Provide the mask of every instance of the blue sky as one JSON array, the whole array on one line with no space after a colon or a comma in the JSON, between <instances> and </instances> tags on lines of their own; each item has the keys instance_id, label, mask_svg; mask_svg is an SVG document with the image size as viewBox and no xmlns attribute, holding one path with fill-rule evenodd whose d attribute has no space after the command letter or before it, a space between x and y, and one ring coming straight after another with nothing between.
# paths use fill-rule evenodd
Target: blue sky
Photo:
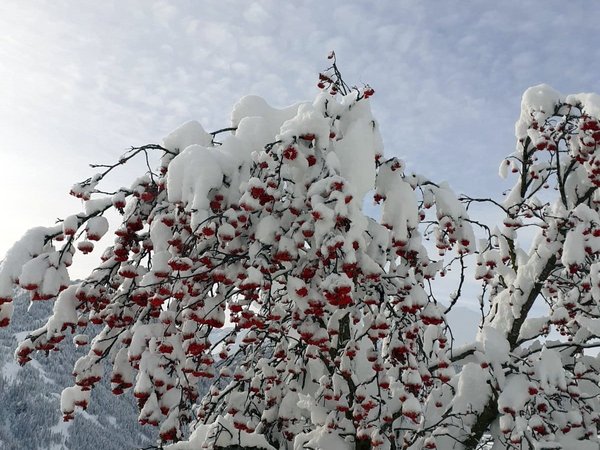
<instances>
[{"instance_id":1,"label":"blue sky","mask_svg":"<svg viewBox=\"0 0 600 450\"><path fill-rule=\"evenodd\" d=\"M0 4L0 162L0 203L3 209L0 242L0 259L12 242L31 226L52 224L55 219L79 210L79 202L66 196L72 184L93 174L86 164L112 162L131 145L157 142L185 120L198 119L209 131L227 126L232 105L245 94L259 94L276 107L314 98L318 72L327 66L326 54L333 49L347 81L354 84L368 83L377 91L371 102L382 129L387 155L402 156L410 169L440 180L447 180L456 190L477 196L498 195L510 185L496 177L498 164L514 147L514 123L519 114L520 95L529 86L545 82L564 93L600 92L600 48L597 44L600 3L577 1L329 1L147 1L3 0ZM134 173L123 172L113 182L127 184Z\"/></svg>"}]
</instances>

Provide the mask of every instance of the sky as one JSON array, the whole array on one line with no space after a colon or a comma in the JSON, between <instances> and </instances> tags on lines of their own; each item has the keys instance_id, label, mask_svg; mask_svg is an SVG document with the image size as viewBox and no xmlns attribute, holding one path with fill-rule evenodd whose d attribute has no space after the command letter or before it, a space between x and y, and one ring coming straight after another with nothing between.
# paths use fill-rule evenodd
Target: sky
<instances>
[{"instance_id":1,"label":"sky","mask_svg":"<svg viewBox=\"0 0 600 450\"><path fill-rule=\"evenodd\" d=\"M328 67L327 53L334 49L342 72L348 84L369 84L377 91L371 102L384 139L386 155L405 158L409 170L421 173L436 181L446 180L457 192L497 198L511 185L497 177L498 164L514 150L514 124L520 112L520 97L527 87L546 82L565 94L580 92L600 92L600 48L597 44L600 2L528 1L388 0L374 1L281 1L203 0L157 1L113 0L1 0L0 5L0 212L0 258L27 229L39 225L52 225L57 219L82 210L79 201L67 195L71 185L95 173L87 164L114 162L128 147L158 142L181 123L195 119L209 131L227 127L233 104L245 94L258 94L276 108L315 98L318 72ZM129 185L142 166L120 171L111 182L117 185ZM73 276L81 276L94 263L88 259L75 268Z\"/></svg>"}]
</instances>

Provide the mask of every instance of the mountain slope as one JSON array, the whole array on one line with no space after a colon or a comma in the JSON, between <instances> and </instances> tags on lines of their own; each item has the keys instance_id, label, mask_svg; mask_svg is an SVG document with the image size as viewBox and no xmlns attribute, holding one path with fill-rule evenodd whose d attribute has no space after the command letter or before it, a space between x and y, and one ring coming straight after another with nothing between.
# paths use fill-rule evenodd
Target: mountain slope
<instances>
[{"instance_id":1,"label":"mountain slope","mask_svg":"<svg viewBox=\"0 0 600 450\"><path fill-rule=\"evenodd\" d=\"M76 348L66 340L61 345L61 351L47 356L38 353L32 361L22 368L15 362L12 356L18 340L26 336L29 331L40 327L51 311L51 303L35 302L28 311L28 294L23 292L16 296L14 320L10 327L0 329L0 412L0 448L7 450L35 449L76 450L97 449L118 450L150 446L154 441L152 434L155 430L148 427L141 427L137 422L137 408L131 395L114 396L106 382L102 382L93 389L89 410L76 414L74 422L64 423L60 411L60 392L66 387L72 384L71 367L84 350Z\"/></svg>"}]
</instances>

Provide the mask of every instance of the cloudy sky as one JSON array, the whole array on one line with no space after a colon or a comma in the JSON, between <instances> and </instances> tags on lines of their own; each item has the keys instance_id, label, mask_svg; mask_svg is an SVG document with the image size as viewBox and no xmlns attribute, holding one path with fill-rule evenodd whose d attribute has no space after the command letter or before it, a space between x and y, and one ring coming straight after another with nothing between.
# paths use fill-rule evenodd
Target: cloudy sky
<instances>
[{"instance_id":1,"label":"cloudy sky","mask_svg":"<svg viewBox=\"0 0 600 450\"><path fill-rule=\"evenodd\" d=\"M86 164L112 162L130 146L155 143L184 121L197 118L209 131L227 126L232 105L243 95L251 93L265 97L274 107L314 98L318 72L327 66L326 54L334 49L346 80L352 84L369 83L377 91L371 103L382 128L387 154L406 158L409 169L449 182L458 192L497 196L509 186L496 178L498 164L514 147L514 127L523 90L544 81L564 93L600 90L600 47L597 40L600 3L579 1L409 1L405 0L357 1L205 0L157 1L1 0L0 5L0 198L0 259L12 242L31 226L53 224L56 218L79 211L80 205L66 194L72 184L93 174ZM134 173L123 172L113 182L127 184Z\"/></svg>"}]
</instances>

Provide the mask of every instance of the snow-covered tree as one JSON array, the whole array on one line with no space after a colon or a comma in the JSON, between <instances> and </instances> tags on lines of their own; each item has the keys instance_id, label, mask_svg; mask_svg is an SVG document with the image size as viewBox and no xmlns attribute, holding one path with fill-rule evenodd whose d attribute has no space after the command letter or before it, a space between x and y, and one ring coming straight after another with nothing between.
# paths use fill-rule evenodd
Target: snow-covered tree
<instances>
[{"instance_id":1,"label":"snow-covered tree","mask_svg":"<svg viewBox=\"0 0 600 450\"><path fill-rule=\"evenodd\" d=\"M89 345L89 352L74 364L75 385L63 392L61 406L66 421L88 404L91 388L102 379L102 363L109 360L114 394L132 390L140 406L139 422L158 426L163 444L182 440L169 448L348 449L474 449L489 441L499 448L597 448L597 426L600 415L597 357L585 354L600 333L600 263L596 262L600 246L600 159L594 155L600 143L600 97L590 95L562 97L544 85L526 91L517 128L518 148L501 166L501 174L516 173L516 184L504 202L455 195L448 186L408 172L402 160L384 157L381 136L369 106L370 86L350 88L342 79L335 63L320 78L316 100L279 110L257 97L245 97L234 106L231 127L208 134L198 122L188 122L164 139L163 144L133 148L115 164L72 188L71 194L83 200L83 210L54 226L31 229L7 254L0 268L0 325L9 325L15 286L32 291L32 300L55 300L53 313L44 327L31 332L15 351L20 364L28 362L35 351L51 351L71 332L77 345ZM455 349L445 315L457 302L468 280L470 262L481 285L482 323L475 343ZM71 284L67 269L78 253L88 253L110 227L104 214L112 208L122 216L113 243L104 250L101 263L83 280ZM162 155L159 169L149 170L129 186L107 194L99 185L113 171L136 156L154 151ZM481 200L495 204L506 216L502 224L487 227L469 219L466 207ZM454 265L459 273L457 290L447 299L436 297L433 285ZM522 230L539 229L529 253L520 248ZM380 205L379 221L362 211L366 199ZM86 336L87 323L105 325L97 335ZM201 397L199 383L208 379L213 384ZM476 224L482 238L477 240L471 224Z\"/></svg>"}]
</instances>

